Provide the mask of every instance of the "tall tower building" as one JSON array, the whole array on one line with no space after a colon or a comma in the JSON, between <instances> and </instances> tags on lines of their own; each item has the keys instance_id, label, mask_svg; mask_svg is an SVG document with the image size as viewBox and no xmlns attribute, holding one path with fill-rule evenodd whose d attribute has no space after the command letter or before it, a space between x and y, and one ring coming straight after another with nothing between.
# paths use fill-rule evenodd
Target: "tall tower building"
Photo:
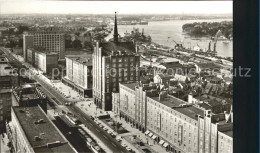
<instances>
[{"instance_id":1,"label":"tall tower building","mask_svg":"<svg viewBox=\"0 0 260 153\"><path fill-rule=\"evenodd\" d=\"M109 42L101 43L97 42L94 48L93 59L93 95L95 104L101 109L107 111L112 110L112 92L119 92L119 83L124 82L130 82L128 81L134 82L139 81L140 77L139 74L140 60L140 56L136 54L135 46L133 42L118 42L118 33L116 15L115 13L114 39L114 42Z\"/></svg>"},{"instance_id":2,"label":"tall tower building","mask_svg":"<svg viewBox=\"0 0 260 153\"><path fill-rule=\"evenodd\" d=\"M24 44L23 48L24 58L26 62L27 60L27 49L31 47L42 47L48 52L55 52L59 55L59 59L64 59L65 43L65 35L62 33L58 31L30 31L25 33L24 32L23 39L23 45Z\"/></svg>"}]
</instances>

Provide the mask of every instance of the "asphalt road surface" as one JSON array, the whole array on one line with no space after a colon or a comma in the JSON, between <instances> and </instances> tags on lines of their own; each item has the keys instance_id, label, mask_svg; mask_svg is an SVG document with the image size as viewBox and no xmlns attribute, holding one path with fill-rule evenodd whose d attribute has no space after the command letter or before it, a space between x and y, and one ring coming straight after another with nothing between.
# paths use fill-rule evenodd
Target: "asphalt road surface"
<instances>
[{"instance_id":1,"label":"asphalt road surface","mask_svg":"<svg viewBox=\"0 0 260 153\"><path fill-rule=\"evenodd\" d=\"M114 152L112 153L122 153L129 152L123 147L122 147L120 143L115 140L115 138L112 138L110 134L109 134L97 125L89 116L85 114L77 107L73 105L71 106L67 106L67 107L82 123L82 124L86 125L89 129L91 131L111 150ZM33 79L38 82L41 86L41 88L49 98L54 99L56 100L54 100L56 103L65 105L66 102L71 102L67 99L56 90L53 88L47 83L39 77L41 75L32 75L32 79ZM20 68L24 68L24 67L21 62L17 60L14 56L6 51L6 49L3 49L3 51L7 54L7 58Z\"/></svg>"}]
</instances>

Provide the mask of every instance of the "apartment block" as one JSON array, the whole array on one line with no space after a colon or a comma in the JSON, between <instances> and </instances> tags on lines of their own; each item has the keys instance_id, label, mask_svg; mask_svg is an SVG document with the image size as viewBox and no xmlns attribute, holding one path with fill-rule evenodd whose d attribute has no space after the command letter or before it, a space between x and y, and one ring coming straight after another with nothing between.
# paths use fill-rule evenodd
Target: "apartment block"
<instances>
[{"instance_id":1,"label":"apartment block","mask_svg":"<svg viewBox=\"0 0 260 153\"><path fill-rule=\"evenodd\" d=\"M23 36L23 44L24 58L26 62L27 60L27 49L33 47L41 47L45 48L46 52L54 52L58 54L59 55L59 59L64 59L65 43L65 34L59 31L27 31L29 32L25 32Z\"/></svg>"},{"instance_id":2,"label":"apartment block","mask_svg":"<svg viewBox=\"0 0 260 153\"><path fill-rule=\"evenodd\" d=\"M69 55L65 57L66 63L66 76L61 80L65 83L72 87L80 93L81 95L86 96L92 97L92 84L93 80L92 75L92 70L93 66L92 59L92 55L86 54L88 55Z\"/></svg>"},{"instance_id":3,"label":"apartment block","mask_svg":"<svg viewBox=\"0 0 260 153\"><path fill-rule=\"evenodd\" d=\"M11 145L14 152L32 153L45 152L51 153L64 152L77 152L75 149L68 141L65 137L46 115L43 110L39 106L27 107L21 107L12 107L11 112L11 121L6 125L8 138L11 142Z\"/></svg>"},{"instance_id":4,"label":"apartment block","mask_svg":"<svg viewBox=\"0 0 260 153\"><path fill-rule=\"evenodd\" d=\"M118 42L117 21L116 17L115 15L114 36L114 42L109 42L101 43L97 42L94 48L93 59L93 95L95 104L101 109L107 111L112 110L112 92L119 92L119 82L126 82L130 81L134 82L139 81L140 77L139 74L140 60L140 56L136 54L135 44L132 42Z\"/></svg>"}]
</instances>

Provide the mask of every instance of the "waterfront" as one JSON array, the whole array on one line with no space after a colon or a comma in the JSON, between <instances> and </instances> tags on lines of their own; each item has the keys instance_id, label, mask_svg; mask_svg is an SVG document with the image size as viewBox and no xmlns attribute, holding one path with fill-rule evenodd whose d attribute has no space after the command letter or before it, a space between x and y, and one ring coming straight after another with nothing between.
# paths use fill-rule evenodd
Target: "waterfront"
<instances>
[{"instance_id":1,"label":"waterfront","mask_svg":"<svg viewBox=\"0 0 260 153\"><path fill-rule=\"evenodd\" d=\"M200 22L217 22L226 21L230 21L233 19L216 19L212 20L181 20L161 21L157 21L149 22L148 25L118 25L118 31L120 35L120 36L124 36L125 31L130 32L135 28L139 28L139 31L143 31L141 30L144 29L144 33L149 34L151 37L153 42L170 47L174 47L175 43L172 41L174 40L179 43L183 41L184 46L192 48L198 44L200 48L204 50L208 48L208 46L210 39L205 37L199 38L190 37L182 32L182 25L187 23ZM216 49L218 53L218 56L229 57L233 57L233 42L231 41L228 43L224 43L220 41L217 44ZM108 39L112 38L113 33L112 33L106 38ZM212 44L212 50L213 48L213 42Z\"/></svg>"}]
</instances>

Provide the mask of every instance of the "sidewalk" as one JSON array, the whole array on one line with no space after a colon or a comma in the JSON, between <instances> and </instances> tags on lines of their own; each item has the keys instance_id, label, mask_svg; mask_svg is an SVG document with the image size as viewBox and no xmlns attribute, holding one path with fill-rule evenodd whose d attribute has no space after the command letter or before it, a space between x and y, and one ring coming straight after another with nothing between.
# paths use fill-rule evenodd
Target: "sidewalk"
<instances>
[{"instance_id":1,"label":"sidewalk","mask_svg":"<svg viewBox=\"0 0 260 153\"><path fill-rule=\"evenodd\" d=\"M166 153L166 152L165 148L164 148L156 143L154 143L154 139L153 141L150 137L148 137L143 133L137 129L132 127L131 126L131 125L127 123L124 119L117 119L118 122L123 124L121 125L127 130L134 135L138 135L136 136L141 139L141 140L144 144L148 144L146 143L149 142L147 143L151 145L149 147L156 152L161 153ZM113 112L109 112L110 115L113 120L117 120L115 118L115 114Z\"/></svg>"},{"instance_id":2,"label":"sidewalk","mask_svg":"<svg viewBox=\"0 0 260 153\"><path fill-rule=\"evenodd\" d=\"M82 124L78 126L82 127L82 129L84 129L97 143L105 152L109 153L114 152L108 148L100 139L101 138L99 138L94 134L86 127Z\"/></svg>"},{"instance_id":3,"label":"sidewalk","mask_svg":"<svg viewBox=\"0 0 260 153\"><path fill-rule=\"evenodd\" d=\"M6 134L4 132L4 139L1 133L0 138L0 152L3 153L10 153L10 150L8 146L7 145L9 141L9 139L8 139Z\"/></svg>"},{"instance_id":4,"label":"sidewalk","mask_svg":"<svg viewBox=\"0 0 260 153\"><path fill-rule=\"evenodd\" d=\"M154 145L154 140L153 140L149 137L145 136L145 134L140 131L139 130L132 127L131 126L130 124L126 123L126 121L122 119L120 121L119 117L115 118L116 114L110 111L108 113L113 120L115 121L117 120L120 123L122 123L122 127L129 131L128 133L119 134L117 135L123 138L123 140L122 142L126 144L132 149L138 152L140 152L140 149L143 149L143 147L137 147L130 141L128 137L135 135L145 144L151 144L150 146L146 145L145 149L146 148L150 148L154 152L162 153L166 152L165 148L164 148L160 146L156 143ZM78 102L75 105L82 110L85 114L90 115L91 115L94 117L102 115L106 115L107 113L103 111L101 113L99 109L96 109L96 105L94 103L92 99L91 101L84 102L86 101ZM101 120L99 120L100 123L108 129L115 132L114 130Z\"/></svg>"}]
</instances>

